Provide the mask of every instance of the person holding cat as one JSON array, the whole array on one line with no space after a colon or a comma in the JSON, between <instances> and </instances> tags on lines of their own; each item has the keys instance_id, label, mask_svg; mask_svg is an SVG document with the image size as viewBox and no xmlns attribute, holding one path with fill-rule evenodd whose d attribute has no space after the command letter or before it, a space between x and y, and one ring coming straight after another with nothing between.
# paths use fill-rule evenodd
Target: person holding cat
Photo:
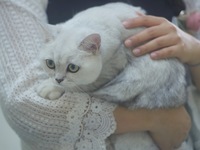
<instances>
[{"instance_id":1,"label":"person holding cat","mask_svg":"<svg viewBox=\"0 0 200 150\"><path fill-rule=\"evenodd\" d=\"M128 47L133 47L147 41L148 45L142 45L133 51L136 56L147 53L151 51L158 50L161 45L161 49L170 45L173 47L175 54L170 57L177 57L184 63L188 63L191 65L190 69L192 72L193 79L195 84L199 87L199 67L191 67L195 64L198 64L199 48L199 41L193 37L187 34L181 30L165 19L171 20L173 16L177 16L184 7L182 0L174 1L168 0L156 1L154 4L149 1L142 0L138 1L136 0L134 1L128 1L134 5L142 6L147 10L148 14L161 16L162 17L148 16L143 16L133 19L128 20L124 22L124 26L128 28L132 28L142 26L149 27L141 33L125 41L125 45ZM176 137L180 134L176 131L180 131L179 124L184 124L186 125L184 129L190 128L189 117L184 107L180 107L182 108L165 111L163 110L157 110L159 114L163 114L166 120L165 124L159 124L155 123L153 126L159 131L161 131L158 135L161 135L154 138L162 149L170 149L170 146L174 145L178 145L184 136ZM139 120L139 118L146 118L147 114L153 114L150 116L154 116L158 117L157 112L149 112L146 110L141 110L138 112L131 112L126 110L122 113L120 109L116 109L116 113L120 112L119 114L125 114L129 112L132 115L126 115L131 117L125 121L121 117L122 121L118 120L118 126L123 131L127 132L131 128L135 127L136 131L145 129L144 124L148 125L148 121L144 123L143 120ZM69 7L62 2L63 5L59 5L59 2L55 2L52 0L52 5L50 4L48 9L49 19L50 23L55 23L63 20L67 18L70 13L69 8L67 9L69 13L58 12L63 15L56 14L55 9L56 7L62 9ZM121 122L131 122L128 124L132 125L131 121L134 117L138 123L133 126L127 126ZM166 58L168 51L162 51L156 53L167 54L163 57L156 56L158 58ZM89 2L85 2L84 5L79 5L79 10L86 5L93 5ZM166 40L163 38L172 39L176 40L168 40L158 45L159 40ZM71 6L76 10L76 2L70 2ZM170 127L168 123L175 121L173 126ZM162 131L162 127L166 128L168 132L162 132ZM155 53L150 55L155 59ZM185 54L182 50L184 44ZM153 35L148 32L152 32L156 35ZM174 118L170 118L169 116L174 116ZM167 119L173 119L168 122ZM136 53L141 50L140 54ZM163 35L168 34L168 37ZM152 37L155 40L151 41ZM181 123L177 121L179 121L184 121ZM174 114L170 114L170 111ZM174 140L169 140L172 138ZM97 4L100 2L96 2ZM57 17L53 16L56 15ZM162 32L167 31L164 33Z\"/></svg>"},{"instance_id":2,"label":"person holding cat","mask_svg":"<svg viewBox=\"0 0 200 150\"><path fill-rule=\"evenodd\" d=\"M168 150L178 146L186 137L190 128L190 118L186 110L182 107L174 109L162 110L150 110L142 109L133 111L107 103L103 103L100 101L89 103L87 96L74 97L67 96L64 98L71 98L73 101L68 102L64 99L56 102L43 100L34 94L33 86L38 79L38 76L42 76L37 68L37 64L33 64L33 63L44 40L44 34L41 30L34 17L36 16L45 22L46 20L45 9L47 5L47 1L43 0L25 1L21 0L11 1L1 1L0 17L2 21L0 25L2 42L0 44L1 48L1 80L2 86L0 91L1 93L1 104L8 121L10 124L18 134L22 140L24 150L45 149L57 149L61 148L59 144L69 144L65 148L71 144L73 140L77 138L82 134L89 136L91 132L87 131L88 127L94 127L88 129L100 129L97 127L103 127L98 134L103 133L98 138L105 138L115 131L115 134L138 131L149 131L151 135L160 148L164 150ZM77 140L77 146L81 146L81 143L91 143L81 138L82 142ZM75 102L81 97L81 104L79 105ZM102 119L107 123L106 126L100 121ZM93 119L100 117L100 120ZM194 42L191 46L195 46ZM69 129L72 129L72 134ZM101 116L101 112L104 116ZM89 105L92 107L87 107ZM94 123L95 120L97 124Z\"/></svg>"},{"instance_id":3,"label":"person holding cat","mask_svg":"<svg viewBox=\"0 0 200 150\"><path fill-rule=\"evenodd\" d=\"M196 88L196 92L198 96L195 98L189 99L189 104L194 110L189 110L192 117L193 122L192 123L193 125L191 134L193 135L194 146L195 150L200 148L199 143L200 138L199 135L200 132L199 127L197 129L196 127L198 123L194 116L194 112L197 111L198 113L195 115L199 116L199 103L200 79L200 41L196 38L180 29L167 20L161 17L152 16L146 15L141 15L140 17L128 20L123 23L127 29L136 27L140 27L144 26L148 28L138 34L133 36L129 38L125 41L125 45L130 48L134 46L133 53L134 55L139 57L140 56L149 53L152 59L156 60L168 58L172 58L174 57L179 59L180 61L188 66L192 79L192 81ZM197 105L196 109L191 105ZM190 104L192 100L195 103ZM146 44L140 44L144 42Z\"/></svg>"}]
</instances>

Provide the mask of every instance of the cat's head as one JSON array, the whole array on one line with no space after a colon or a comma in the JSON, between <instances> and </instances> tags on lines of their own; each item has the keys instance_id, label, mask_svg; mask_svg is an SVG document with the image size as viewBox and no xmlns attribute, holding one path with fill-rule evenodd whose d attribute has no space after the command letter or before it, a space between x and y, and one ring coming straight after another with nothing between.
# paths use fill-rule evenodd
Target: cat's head
<instances>
[{"instance_id":1,"label":"cat's head","mask_svg":"<svg viewBox=\"0 0 200 150\"><path fill-rule=\"evenodd\" d=\"M42 65L45 70L49 75L55 82L55 83L68 88L74 88L77 86L87 85L93 83L99 76L101 72L102 68L102 61L100 53L101 38L99 34L93 33L95 34L90 34L81 39L77 40L77 37L73 36L74 35L70 36L67 37L62 35L47 44L46 48L41 52L41 59Z\"/></svg>"}]
</instances>

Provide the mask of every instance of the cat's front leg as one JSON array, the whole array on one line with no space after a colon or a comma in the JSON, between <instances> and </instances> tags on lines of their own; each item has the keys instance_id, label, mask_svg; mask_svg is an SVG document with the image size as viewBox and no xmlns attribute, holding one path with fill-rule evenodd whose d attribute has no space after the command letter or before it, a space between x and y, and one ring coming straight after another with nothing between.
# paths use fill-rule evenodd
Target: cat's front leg
<instances>
[{"instance_id":1,"label":"cat's front leg","mask_svg":"<svg viewBox=\"0 0 200 150\"><path fill-rule=\"evenodd\" d=\"M54 83L53 83L51 79L48 79L43 82L37 87L36 86L36 90L39 96L41 96L41 97L46 99L53 100L60 98L63 94L65 92L63 88L59 86L58 86Z\"/></svg>"},{"instance_id":2,"label":"cat's front leg","mask_svg":"<svg viewBox=\"0 0 200 150\"><path fill-rule=\"evenodd\" d=\"M118 98L122 95L119 95L119 92L117 92L113 89L104 88L106 89L101 89L96 91L92 93L92 96L105 100L109 101L116 102L122 101L123 100Z\"/></svg>"},{"instance_id":3,"label":"cat's front leg","mask_svg":"<svg viewBox=\"0 0 200 150\"><path fill-rule=\"evenodd\" d=\"M129 82L121 82L117 83L114 84L110 85L109 85L94 92L93 95L102 99L114 102L123 102L131 100L133 100L136 95L137 97L137 95L141 89L137 86L139 88L135 88L134 83L133 81L133 83ZM136 86L136 83L135 84Z\"/></svg>"}]
</instances>

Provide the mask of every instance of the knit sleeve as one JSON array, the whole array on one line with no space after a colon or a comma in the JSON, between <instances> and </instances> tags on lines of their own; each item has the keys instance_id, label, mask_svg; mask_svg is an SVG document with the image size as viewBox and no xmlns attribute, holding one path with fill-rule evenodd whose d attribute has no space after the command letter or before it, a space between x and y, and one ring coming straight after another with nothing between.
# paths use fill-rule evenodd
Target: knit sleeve
<instances>
[{"instance_id":1,"label":"knit sleeve","mask_svg":"<svg viewBox=\"0 0 200 150\"><path fill-rule=\"evenodd\" d=\"M1 99L0 99L4 114L9 124L16 132L30 150L83 150L105 150L106 146L105 139L113 133L116 128L116 124L113 114L116 105L91 97L87 94L83 93L76 94L72 93L67 93L58 100L51 101L43 99L36 94L35 88L40 80L41 80L45 77L37 61L38 52L42 49L42 45L44 41L44 34L35 19L35 17L46 22L46 18L45 9L46 5L45 0L0 0L0 82L1 85L0 90Z\"/></svg>"}]
</instances>

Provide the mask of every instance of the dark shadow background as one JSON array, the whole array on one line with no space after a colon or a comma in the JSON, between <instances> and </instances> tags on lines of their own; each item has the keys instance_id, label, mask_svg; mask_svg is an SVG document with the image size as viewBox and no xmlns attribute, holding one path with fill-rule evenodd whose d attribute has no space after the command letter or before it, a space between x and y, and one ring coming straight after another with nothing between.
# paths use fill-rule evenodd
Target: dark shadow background
<instances>
[{"instance_id":1,"label":"dark shadow background","mask_svg":"<svg viewBox=\"0 0 200 150\"><path fill-rule=\"evenodd\" d=\"M177 16L180 12L180 11L185 9L184 3L180 0L123 0L119 1L113 0L67 0L49 0L49 4L47 9L48 19L50 24L54 24L58 23L63 22L70 18L75 14L80 11L93 6L97 6L105 4L111 2L123 2L131 4L136 6L140 6L146 10L148 14L157 16L161 16L166 18L171 21L172 16Z\"/></svg>"}]
</instances>

